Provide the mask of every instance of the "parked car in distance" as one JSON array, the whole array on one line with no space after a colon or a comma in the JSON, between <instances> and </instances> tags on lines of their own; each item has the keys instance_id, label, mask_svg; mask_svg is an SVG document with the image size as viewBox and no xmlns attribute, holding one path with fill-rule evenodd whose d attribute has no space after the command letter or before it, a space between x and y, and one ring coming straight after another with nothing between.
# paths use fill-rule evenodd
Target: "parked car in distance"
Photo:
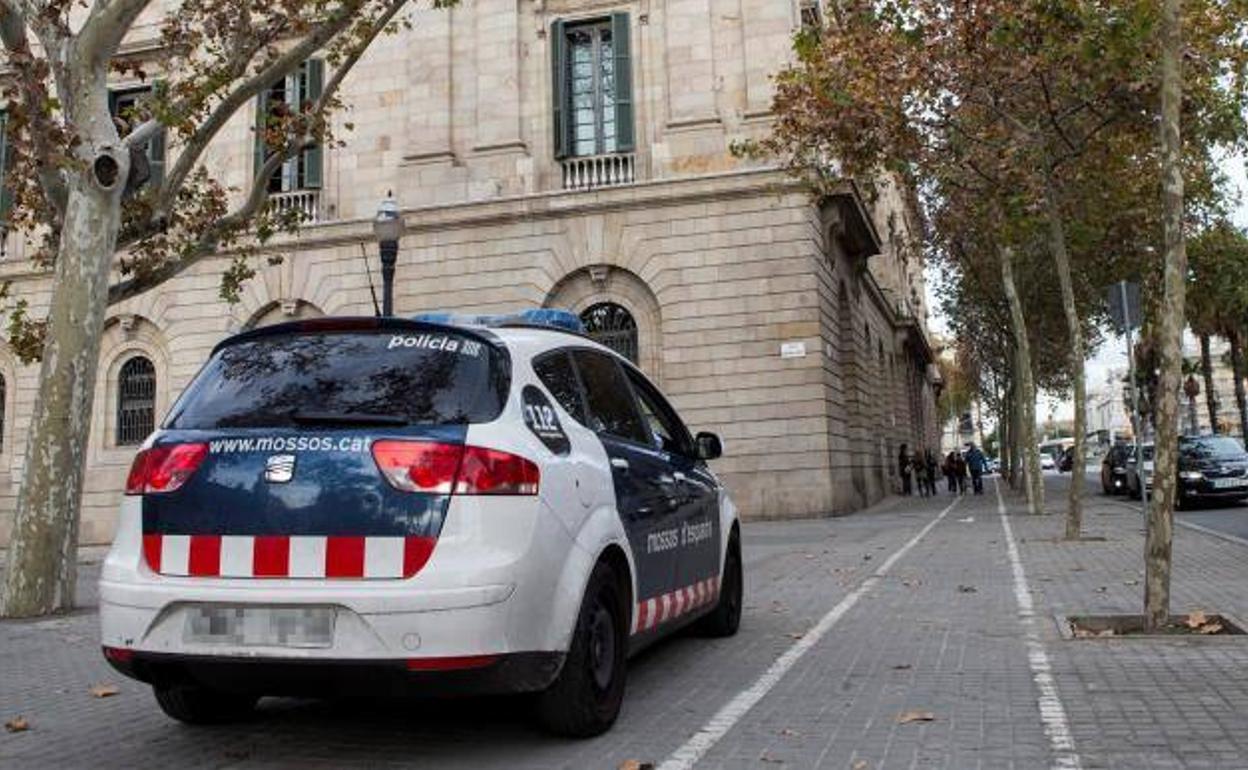
<instances>
[{"instance_id":1,"label":"parked car in distance","mask_svg":"<svg viewBox=\"0 0 1248 770\"><path fill-rule=\"evenodd\" d=\"M1124 494L1127 490L1127 467L1133 447L1123 443L1112 445L1101 462L1101 483L1104 494L1109 495Z\"/></svg>"},{"instance_id":2,"label":"parked car in distance","mask_svg":"<svg viewBox=\"0 0 1248 770\"><path fill-rule=\"evenodd\" d=\"M1040 455L1040 464L1042 470L1054 470L1056 467L1056 463L1052 455L1046 452L1042 452Z\"/></svg>"},{"instance_id":3,"label":"parked car in distance","mask_svg":"<svg viewBox=\"0 0 1248 770\"><path fill-rule=\"evenodd\" d=\"M1134 499L1142 499L1142 489L1152 493L1154 446L1151 442L1142 445L1139 449L1132 449L1128 457L1126 478L1128 495Z\"/></svg>"}]
</instances>

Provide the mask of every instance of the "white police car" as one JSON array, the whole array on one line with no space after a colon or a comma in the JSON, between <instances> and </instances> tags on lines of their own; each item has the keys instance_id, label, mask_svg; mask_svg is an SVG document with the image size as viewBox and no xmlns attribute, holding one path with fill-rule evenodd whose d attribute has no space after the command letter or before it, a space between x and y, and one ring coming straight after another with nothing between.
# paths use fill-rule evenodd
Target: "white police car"
<instances>
[{"instance_id":1,"label":"white police car","mask_svg":"<svg viewBox=\"0 0 1248 770\"><path fill-rule=\"evenodd\" d=\"M104 656L122 673L151 684L164 712L187 723L217 722L247 714L261 695L533 692L542 724L560 734L586 736L610 728L622 703L627 655L691 623L712 636L736 633L742 604L742 562L736 509L704 462L721 454L714 434L691 435L657 389L626 360L585 337L549 325L579 326L574 315L534 310L509 318L416 320L361 318L316 319L248 331L223 342L137 455L128 478L117 535L99 580Z\"/></svg>"}]
</instances>

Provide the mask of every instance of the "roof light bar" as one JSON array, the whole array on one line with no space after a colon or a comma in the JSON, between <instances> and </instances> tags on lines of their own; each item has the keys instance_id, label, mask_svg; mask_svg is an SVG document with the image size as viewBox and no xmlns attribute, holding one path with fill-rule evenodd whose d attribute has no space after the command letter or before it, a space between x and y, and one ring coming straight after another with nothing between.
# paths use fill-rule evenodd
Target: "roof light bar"
<instances>
[{"instance_id":1,"label":"roof light bar","mask_svg":"<svg viewBox=\"0 0 1248 770\"><path fill-rule=\"evenodd\" d=\"M413 316L413 320L430 323L457 326L499 327L510 325L525 325L549 327L584 334L585 328L580 318L573 311L551 308L534 308L513 313L503 314L460 314L443 311L427 312Z\"/></svg>"}]
</instances>

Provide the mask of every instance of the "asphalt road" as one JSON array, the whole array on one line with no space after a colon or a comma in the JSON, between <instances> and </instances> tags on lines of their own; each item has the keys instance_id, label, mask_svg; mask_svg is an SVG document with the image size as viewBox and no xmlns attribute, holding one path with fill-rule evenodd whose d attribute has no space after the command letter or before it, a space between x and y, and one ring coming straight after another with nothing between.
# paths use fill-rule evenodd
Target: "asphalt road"
<instances>
[{"instance_id":1,"label":"asphalt road","mask_svg":"<svg viewBox=\"0 0 1248 770\"><path fill-rule=\"evenodd\" d=\"M1221 505L1205 505L1187 510L1176 511L1176 518L1179 523L1193 525L1211 533L1224 535L1244 540L1244 545L1248 547L1248 503L1241 502ZM1087 494L1104 497L1100 484L1099 465L1088 469ZM1140 508L1143 503L1123 495L1113 498L1124 505ZM1068 474L1060 477L1068 479ZM1060 493L1065 493L1064 487Z\"/></svg>"}]
</instances>

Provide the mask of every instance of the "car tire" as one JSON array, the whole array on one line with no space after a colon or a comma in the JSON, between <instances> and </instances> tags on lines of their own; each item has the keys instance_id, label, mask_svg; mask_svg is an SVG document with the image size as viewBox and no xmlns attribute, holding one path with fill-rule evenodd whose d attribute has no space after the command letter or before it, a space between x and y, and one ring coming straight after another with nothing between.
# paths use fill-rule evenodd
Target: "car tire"
<instances>
[{"instance_id":1,"label":"car tire","mask_svg":"<svg viewBox=\"0 0 1248 770\"><path fill-rule=\"evenodd\" d=\"M566 737L585 738L602 734L614 724L621 706L625 688L629 615L621 579L607 563L599 562L593 570L584 595L569 649L560 673L550 687L536 696L536 713L539 722L547 732Z\"/></svg>"},{"instance_id":2,"label":"car tire","mask_svg":"<svg viewBox=\"0 0 1248 770\"><path fill-rule=\"evenodd\" d=\"M154 686L153 691L158 704L165 714L176 720L194 725L219 724L243 720L252 715L259 696L255 695L224 692L196 685L177 685L173 686Z\"/></svg>"},{"instance_id":3,"label":"car tire","mask_svg":"<svg viewBox=\"0 0 1248 770\"><path fill-rule=\"evenodd\" d=\"M725 564L718 603L711 613L699 621L697 629L701 634L711 637L729 637L735 635L739 628L743 602L743 568L738 535L734 532L730 540L725 560Z\"/></svg>"}]
</instances>

